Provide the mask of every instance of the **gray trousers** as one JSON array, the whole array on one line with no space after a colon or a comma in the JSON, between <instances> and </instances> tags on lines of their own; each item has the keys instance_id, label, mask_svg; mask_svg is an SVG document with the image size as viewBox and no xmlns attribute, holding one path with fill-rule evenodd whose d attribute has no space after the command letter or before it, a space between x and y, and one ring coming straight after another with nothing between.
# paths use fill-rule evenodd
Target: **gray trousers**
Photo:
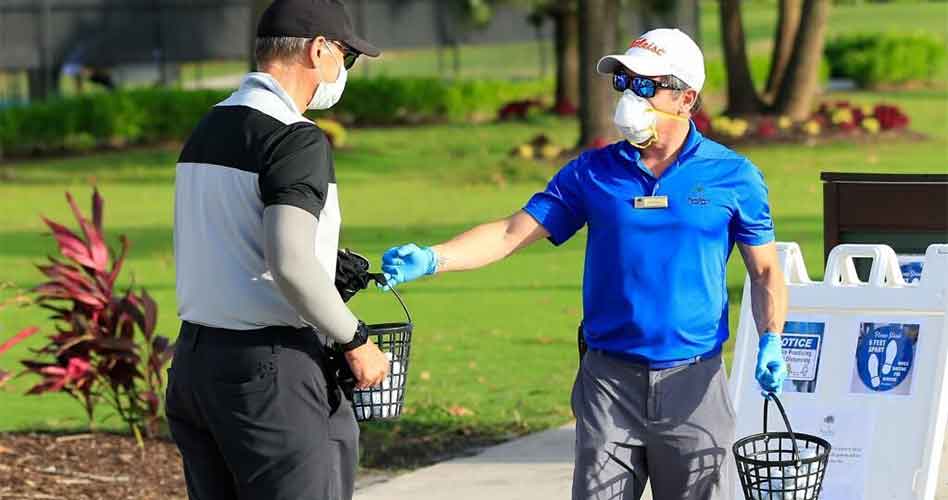
<instances>
[{"instance_id":1,"label":"gray trousers","mask_svg":"<svg viewBox=\"0 0 948 500\"><path fill-rule=\"evenodd\" d=\"M169 376L166 400L167 415L172 436L182 455L188 495L191 500L348 500L352 498L358 455L359 430L350 404L327 369L325 352L312 330L272 327L251 331L233 331L207 327L184 322L182 326Z\"/></svg>"},{"instance_id":2,"label":"gray trousers","mask_svg":"<svg viewBox=\"0 0 948 500\"><path fill-rule=\"evenodd\" d=\"M654 500L730 500L732 469L730 448L734 440L735 415L727 390L726 375L720 355L691 365L662 370L652 370L625 360L591 350L585 354L572 393L572 408L577 420L575 467L572 500L638 500L644 492L646 481L650 481Z\"/></svg>"}]
</instances>

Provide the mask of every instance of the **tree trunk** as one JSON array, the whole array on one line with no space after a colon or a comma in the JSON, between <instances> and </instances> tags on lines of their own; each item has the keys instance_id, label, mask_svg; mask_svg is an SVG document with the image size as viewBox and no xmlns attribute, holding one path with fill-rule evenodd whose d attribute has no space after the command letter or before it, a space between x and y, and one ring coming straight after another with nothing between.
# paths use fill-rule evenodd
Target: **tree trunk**
<instances>
[{"instance_id":1,"label":"tree trunk","mask_svg":"<svg viewBox=\"0 0 948 500\"><path fill-rule=\"evenodd\" d=\"M783 79L793 51L793 44L800 24L801 0L779 0L779 12L774 45L766 88L764 94L764 99L772 102L776 95Z\"/></svg>"},{"instance_id":2,"label":"tree trunk","mask_svg":"<svg viewBox=\"0 0 948 500\"><path fill-rule=\"evenodd\" d=\"M618 0L579 0L580 59L580 93L581 101L580 112L581 134L579 147L584 148L615 139L618 135L612 120L614 112L615 95L607 79L596 71L596 64L601 57L615 52L617 36Z\"/></svg>"},{"instance_id":3,"label":"tree trunk","mask_svg":"<svg viewBox=\"0 0 948 500\"><path fill-rule=\"evenodd\" d=\"M748 115L760 113L763 109L763 104L754 86L748 63L745 44L745 36L742 23L741 0L720 0L720 13L722 40L727 76L727 102L726 115Z\"/></svg>"},{"instance_id":4,"label":"tree trunk","mask_svg":"<svg viewBox=\"0 0 948 500\"><path fill-rule=\"evenodd\" d=\"M54 76L51 71L49 71L45 68L32 69L27 71L27 79L28 97L31 102L37 102L45 100L55 95L53 84Z\"/></svg>"},{"instance_id":5,"label":"tree trunk","mask_svg":"<svg viewBox=\"0 0 948 500\"><path fill-rule=\"evenodd\" d=\"M257 26L263 13L273 0L250 0L250 6L251 10L250 23L249 49L248 62L249 71L256 71L255 50Z\"/></svg>"},{"instance_id":6,"label":"tree trunk","mask_svg":"<svg viewBox=\"0 0 948 500\"><path fill-rule=\"evenodd\" d=\"M579 64L579 24L576 6L576 0L557 0L557 4L553 8L551 14L554 21L554 38L556 58L556 109L575 109L579 104L579 87L580 83Z\"/></svg>"},{"instance_id":7,"label":"tree trunk","mask_svg":"<svg viewBox=\"0 0 948 500\"><path fill-rule=\"evenodd\" d=\"M802 11L800 25L794 43L795 47L779 89L775 103L775 110L778 114L786 115L795 120L802 120L808 117L812 109L815 96L819 90L819 71L824 45L826 27L830 9L829 0L805 0Z\"/></svg>"}]
</instances>

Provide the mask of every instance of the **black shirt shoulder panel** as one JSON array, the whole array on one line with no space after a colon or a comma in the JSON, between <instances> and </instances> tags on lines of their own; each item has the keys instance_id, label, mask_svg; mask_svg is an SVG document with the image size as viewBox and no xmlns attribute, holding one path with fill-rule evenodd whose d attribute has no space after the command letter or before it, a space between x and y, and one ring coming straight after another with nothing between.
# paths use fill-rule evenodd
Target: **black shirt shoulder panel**
<instances>
[{"instance_id":1,"label":"black shirt shoulder panel","mask_svg":"<svg viewBox=\"0 0 948 500\"><path fill-rule=\"evenodd\" d=\"M186 142L179 159L180 163L190 163L209 164L234 168L259 174L262 166L260 153L262 144L269 137L287 126L274 118L250 107L242 106L216 106L203 117Z\"/></svg>"},{"instance_id":2,"label":"black shirt shoulder panel","mask_svg":"<svg viewBox=\"0 0 948 500\"><path fill-rule=\"evenodd\" d=\"M259 179L261 196L265 206L280 204L292 205L305 210L318 217L325 204L330 184L335 184L335 175L331 147L325 133L311 123L297 123L285 127L275 132L266 140L261 152L262 166Z\"/></svg>"}]
</instances>

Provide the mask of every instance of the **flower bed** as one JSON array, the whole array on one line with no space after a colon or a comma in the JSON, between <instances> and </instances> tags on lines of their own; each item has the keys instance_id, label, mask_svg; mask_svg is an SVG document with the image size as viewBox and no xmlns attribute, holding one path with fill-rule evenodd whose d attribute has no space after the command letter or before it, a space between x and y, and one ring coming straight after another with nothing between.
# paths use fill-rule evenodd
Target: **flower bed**
<instances>
[{"instance_id":1,"label":"flower bed","mask_svg":"<svg viewBox=\"0 0 948 500\"><path fill-rule=\"evenodd\" d=\"M743 118L734 118L722 115L711 117L702 111L693 118L697 128L708 137L726 144L765 143L779 142L790 143L811 143L823 140L854 139L875 139L882 135L887 137L900 136L915 138L922 137L908 129L909 117L897 106L887 104L859 105L844 101L822 102L817 110L805 120L796 122L787 117L762 116Z\"/></svg>"}]
</instances>

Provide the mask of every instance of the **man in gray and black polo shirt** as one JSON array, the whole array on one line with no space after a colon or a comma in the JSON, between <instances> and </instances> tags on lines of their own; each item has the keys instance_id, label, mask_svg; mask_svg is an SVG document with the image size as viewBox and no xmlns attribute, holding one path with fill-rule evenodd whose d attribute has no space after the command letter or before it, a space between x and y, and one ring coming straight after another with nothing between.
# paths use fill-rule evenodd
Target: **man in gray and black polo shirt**
<instances>
[{"instance_id":1,"label":"man in gray and black polo shirt","mask_svg":"<svg viewBox=\"0 0 948 500\"><path fill-rule=\"evenodd\" d=\"M187 142L177 163L174 231L178 305L182 326L167 389L167 414L172 435L182 454L189 498L202 500L351 499L357 458L358 429L351 408L326 364L326 343L340 344L360 388L376 385L387 375L388 360L368 338L365 325L350 312L334 287L335 261L341 220L331 148L324 133L302 115L304 109L327 109L338 101L346 84L347 70L360 54L377 57L379 50L353 34L350 18L340 0L277 0L265 11L258 27L256 53L259 72L247 74L237 91L206 114Z\"/></svg>"}]
</instances>

